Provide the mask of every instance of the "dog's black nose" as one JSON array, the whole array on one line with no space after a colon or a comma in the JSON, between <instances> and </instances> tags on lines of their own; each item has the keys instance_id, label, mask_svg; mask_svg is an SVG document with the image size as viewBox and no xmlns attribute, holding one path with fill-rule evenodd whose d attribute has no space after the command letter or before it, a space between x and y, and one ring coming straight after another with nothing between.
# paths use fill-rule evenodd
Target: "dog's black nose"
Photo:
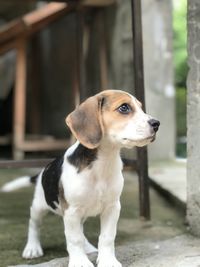
<instances>
[{"instance_id":1,"label":"dog's black nose","mask_svg":"<svg viewBox=\"0 0 200 267\"><path fill-rule=\"evenodd\" d=\"M160 122L159 121L154 119L150 119L148 122L153 128L155 132L157 132L160 125Z\"/></svg>"}]
</instances>

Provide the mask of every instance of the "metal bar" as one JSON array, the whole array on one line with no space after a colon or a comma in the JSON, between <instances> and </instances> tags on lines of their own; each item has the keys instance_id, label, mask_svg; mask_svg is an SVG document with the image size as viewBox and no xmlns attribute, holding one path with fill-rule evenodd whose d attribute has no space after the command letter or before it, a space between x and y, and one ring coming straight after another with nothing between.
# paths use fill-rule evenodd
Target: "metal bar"
<instances>
[{"instance_id":1,"label":"metal bar","mask_svg":"<svg viewBox=\"0 0 200 267\"><path fill-rule=\"evenodd\" d=\"M136 171L137 171L137 166L138 168L137 161L138 160L130 159L129 159L122 157L122 160L124 167L128 167Z\"/></svg>"},{"instance_id":2,"label":"metal bar","mask_svg":"<svg viewBox=\"0 0 200 267\"><path fill-rule=\"evenodd\" d=\"M143 148L137 148L137 169L139 177L139 182L140 202L140 217L146 220L150 220L150 205L149 190L149 186L148 167L148 159L147 148L145 147L141 147Z\"/></svg>"},{"instance_id":3,"label":"metal bar","mask_svg":"<svg viewBox=\"0 0 200 267\"><path fill-rule=\"evenodd\" d=\"M132 16L132 23L133 45L134 67L134 84L135 94L137 98L141 101L143 105L143 109L145 110L145 94L144 81L143 58L143 51L142 28L142 20L141 16L142 12L141 7L141 0L131 0ZM139 177L139 185L140 207L140 216L148 221L150 218L150 210L149 189L148 166L148 162L147 147L137 148L138 173Z\"/></svg>"}]
</instances>

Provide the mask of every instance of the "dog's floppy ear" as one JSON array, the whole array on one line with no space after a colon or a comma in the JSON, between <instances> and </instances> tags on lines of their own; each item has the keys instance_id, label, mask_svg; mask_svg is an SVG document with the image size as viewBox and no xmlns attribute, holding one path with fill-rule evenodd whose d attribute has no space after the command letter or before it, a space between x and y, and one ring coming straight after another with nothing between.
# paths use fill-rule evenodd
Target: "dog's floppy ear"
<instances>
[{"instance_id":1,"label":"dog's floppy ear","mask_svg":"<svg viewBox=\"0 0 200 267\"><path fill-rule=\"evenodd\" d=\"M101 116L101 112L102 100L103 99L98 96L94 96L89 98L79 106L71 113L67 116L66 121L67 124L70 129L78 141L83 145L88 148L93 149L98 147L103 134L103 130Z\"/></svg>"}]
</instances>

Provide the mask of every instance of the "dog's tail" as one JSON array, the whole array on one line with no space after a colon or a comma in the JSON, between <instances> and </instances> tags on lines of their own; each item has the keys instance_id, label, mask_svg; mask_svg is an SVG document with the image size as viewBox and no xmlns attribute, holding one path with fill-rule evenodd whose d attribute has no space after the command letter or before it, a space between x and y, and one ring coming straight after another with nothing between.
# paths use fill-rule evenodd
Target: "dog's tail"
<instances>
[{"instance_id":1,"label":"dog's tail","mask_svg":"<svg viewBox=\"0 0 200 267\"><path fill-rule=\"evenodd\" d=\"M14 181L9 182L5 184L0 188L0 192L11 192L21 188L23 188L31 186L31 185L36 183L38 176L38 175L34 176L23 176L13 180Z\"/></svg>"}]
</instances>

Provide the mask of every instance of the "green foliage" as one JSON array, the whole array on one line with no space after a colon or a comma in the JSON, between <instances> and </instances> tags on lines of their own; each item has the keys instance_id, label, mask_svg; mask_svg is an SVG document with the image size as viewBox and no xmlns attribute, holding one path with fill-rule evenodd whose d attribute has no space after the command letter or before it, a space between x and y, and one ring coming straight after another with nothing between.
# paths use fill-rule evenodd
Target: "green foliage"
<instances>
[{"instance_id":1,"label":"green foliage","mask_svg":"<svg viewBox=\"0 0 200 267\"><path fill-rule=\"evenodd\" d=\"M176 91L176 114L177 132L177 138L176 151L176 155L180 157L186 157L186 145L185 141L181 141L181 138L187 135L186 131L187 133L186 122L186 88L177 88Z\"/></svg>"},{"instance_id":2,"label":"green foliage","mask_svg":"<svg viewBox=\"0 0 200 267\"><path fill-rule=\"evenodd\" d=\"M186 136L186 92L185 88L177 88L176 91L176 113L177 131L177 136Z\"/></svg>"},{"instance_id":3,"label":"green foliage","mask_svg":"<svg viewBox=\"0 0 200 267\"><path fill-rule=\"evenodd\" d=\"M187 4L187 0L174 0L173 24L174 38L173 46L174 50L174 55L175 77L175 82L176 86L186 87L186 80L188 68L187 65L187 48L186 50L187 44L187 23L186 16Z\"/></svg>"},{"instance_id":4,"label":"green foliage","mask_svg":"<svg viewBox=\"0 0 200 267\"><path fill-rule=\"evenodd\" d=\"M173 0L174 7L173 12L173 31L174 35L173 42L173 49L174 63L175 75L176 97L176 110L177 136L176 155L182 157L186 157L186 143L181 138L185 136L187 131L186 128L186 81L188 69L187 62L187 14L186 16L187 10L187 0Z\"/></svg>"}]
</instances>

